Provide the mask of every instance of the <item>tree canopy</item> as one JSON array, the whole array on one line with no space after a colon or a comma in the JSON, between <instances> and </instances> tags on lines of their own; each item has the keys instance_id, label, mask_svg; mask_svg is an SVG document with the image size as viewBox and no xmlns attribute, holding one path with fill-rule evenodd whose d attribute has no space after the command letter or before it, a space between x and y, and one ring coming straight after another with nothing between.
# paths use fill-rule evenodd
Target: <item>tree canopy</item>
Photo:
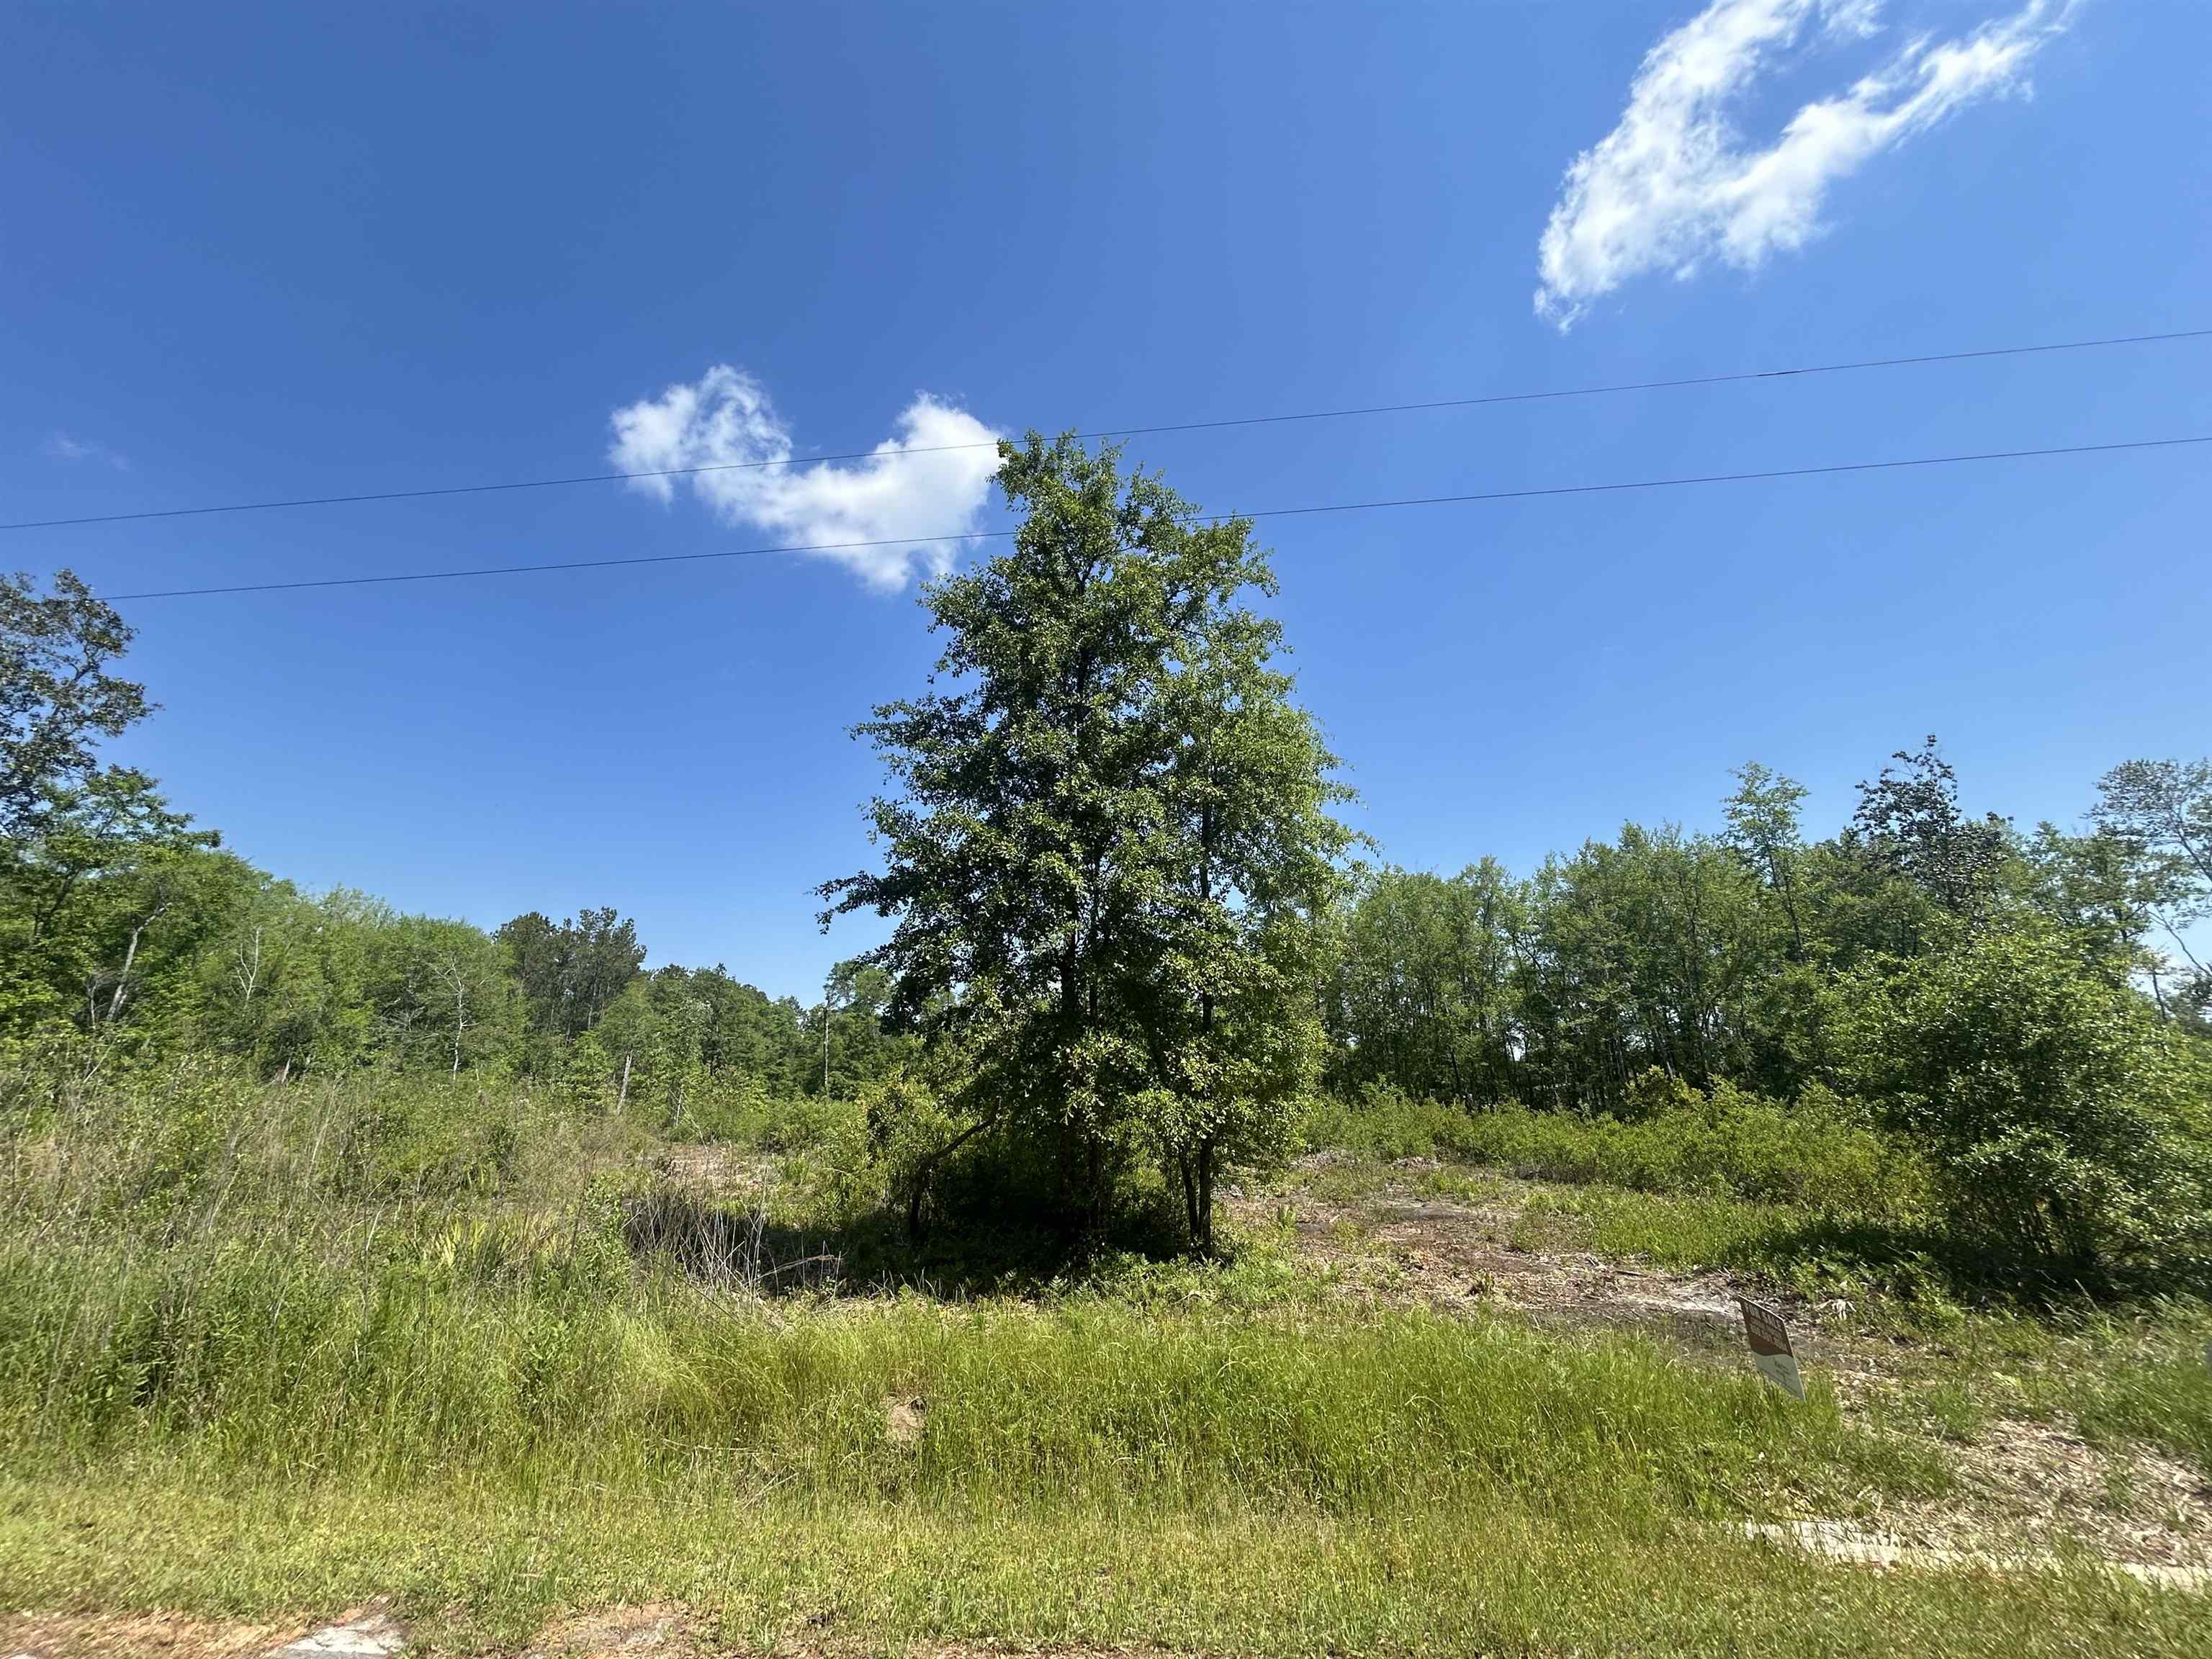
<instances>
[{"instance_id":1,"label":"tree canopy","mask_svg":"<svg viewBox=\"0 0 2212 1659\"><path fill-rule=\"evenodd\" d=\"M1000 485L1022 521L1008 552L931 586L925 601L945 641L936 673L950 688L883 707L857 731L880 751L895 788L870 809L884 866L826 884L826 916L866 908L896 921L891 939L871 957L892 973L896 1014L965 1057L961 1096L975 1126L1000 1126L1048 1143L1071 1208L1097 1224L1124 1163L1151 1149L1176 1172L1194 1237L1210 1242L1213 1174L1224 1152L1263 1148L1319 1060L1317 925L1333 902L1347 833L1331 814L1334 762L1279 666L1280 626L1243 602L1274 581L1246 520L1204 521L1156 476L1121 471L1117 453L1034 435L1003 447Z\"/></svg>"},{"instance_id":2,"label":"tree canopy","mask_svg":"<svg viewBox=\"0 0 2212 1659\"><path fill-rule=\"evenodd\" d=\"M1209 518L1114 452L1034 435L1001 449L1000 487L1021 521L1009 548L924 590L941 649L929 687L855 728L882 756L889 786L867 811L881 863L823 887L823 919L872 909L893 923L883 945L835 966L817 998L772 997L722 967L653 966L635 922L613 906L519 915L491 933L342 890L309 894L253 867L164 800L155 779L98 752L152 705L114 671L131 632L73 576L0 581L0 1072L90 1080L178 1054L212 1054L276 1083L373 1069L526 1077L580 1110L627 1109L670 1133L703 1134L803 1095L862 1100L868 1146L921 1225L948 1162L1070 1231L1096 1238L1115 1218L1176 1210L1192 1243L1210 1249L1218 1172L1281 1157L1310 1092L1396 1092L1481 1111L1510 1101L1554 1111L1643 1116L1733 1091L1834 1102L1917 1148L1942 1177L1960 1233L2087 1270L2211 1256L2212 981L2197 942L2212 911L2212 761L2133 759L2111 769L2077 830L1968 811L1958 774L1934 741L1894 753L1832 835L1807 830L1804 786L1759 763L1740 767L1707 831L1632 822L1518 875L1481 856L1454 875L1352 865L1334 762L1286 672L1269 564L1243 520Z\"/></svg>"}]
</instances>

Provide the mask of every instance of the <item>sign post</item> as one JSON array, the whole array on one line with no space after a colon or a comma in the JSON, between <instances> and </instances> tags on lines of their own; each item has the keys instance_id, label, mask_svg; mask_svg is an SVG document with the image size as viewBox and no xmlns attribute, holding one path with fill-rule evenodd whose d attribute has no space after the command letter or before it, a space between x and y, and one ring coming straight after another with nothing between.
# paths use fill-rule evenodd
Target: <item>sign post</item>
<instances>
[{"instance_id":1,"label":"sign post","mask_svg":"<svg viewBox=\"0 0 2212 1659\"><path fill-rule=\"evenodd\" d=\"M1804 1397L1803 1385L1786 1327L1778 1311L1746 1298L1738 1297L1747 1342L1757 1369L1770 1382L1801 1401Z\"/></svg>"}]
</instances>

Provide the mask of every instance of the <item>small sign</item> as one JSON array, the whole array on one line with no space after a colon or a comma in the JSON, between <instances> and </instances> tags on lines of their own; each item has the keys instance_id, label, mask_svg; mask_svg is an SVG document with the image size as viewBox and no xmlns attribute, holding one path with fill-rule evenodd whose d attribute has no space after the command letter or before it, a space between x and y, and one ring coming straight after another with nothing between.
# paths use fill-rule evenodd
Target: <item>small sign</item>
<instances>
[{"instance_id":1,"label":"small sign","mask_svg":"<svg viewBox=\"0 0 2212 1659\"><path fill-rule=\"evenodd\" d=\"M1802 1382L1785 1325L1780 1315L1770 1307L1739 1297L1747 1342L1758 1370L1776 1386L1799 1401L1804 1398Z\"/></svg>"}]
</instances>

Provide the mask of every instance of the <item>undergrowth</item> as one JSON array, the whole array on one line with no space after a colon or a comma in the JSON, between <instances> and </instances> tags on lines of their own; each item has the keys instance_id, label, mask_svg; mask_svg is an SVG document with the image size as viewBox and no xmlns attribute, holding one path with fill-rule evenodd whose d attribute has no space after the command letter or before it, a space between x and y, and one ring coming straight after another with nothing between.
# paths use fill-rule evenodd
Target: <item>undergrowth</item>
<instances>
[{"instance_id":1,"label":"undergrowth","mask_svg":"<svg viewBox=\"0 0 2212 1659\"><path fill-rule=\"evenodd\" d=\"M1335 1148L1386 1161L1424 1157L1486 1165L1528 1178L1607 1184L1645 1191L1682 1192L1891 1214L1908 1213L1925 1203L1926 1173L1907 1152L1885 1139L1847 1103L1818 1090L1793 1103L1778 1103L1722 1085L1707 1097L1684 1091L1647 1115L1629 1119L1531 1109L1512 1103L1477 1110L1373 1089L1356 1103L1322 1099L1311 1107L1304 1130L1308 1150Z\"/></svg>"},{"instance_id":2,"label":"undergrowth","mask_svg":"<svg viewBox=\"0 0 2212 1659\"><path fill-rule=\"evenodd\" d=\"M1006 1244L935 1260L902 1243L883 1213L856 1107L815 1103L733 1147L713 1185L648 1122L513 1085L372 1077L276 1087L191 1066L136 1085L5 1098L0 1316L0 1590L14 1601L258 1607L392 1592L498 1630L606 1592L695 1595L747 1640L826 1628L1048 1641L1267 1638L1282 1650L1540 1644L1613 1629L1669 1644L1729 1638L1752 1611L1707 1612L1755 1584L1872 1633L1875 1605L1847 1576L1714 1542L1736 1519L1811 1512L1850 1516L1946 1496L1954 1476L1940 1439L1847 1413L1818 1374L1803 1405L1631 1333L1547 1334L1501 1312L1459 1316L1366 1306L1263 1229L1210 1262L1100 1241L1059 1256L1005 1217ZM1469 1157L1584 1180L1532 1200L1526 1224L1682 1266L1820 1260L1808 1219L1877 1203L1885 1156L1860 1127L1739 1103L1705 1115L1692 1152L1660 1162L1651 1127L1371 1104L1340 1127L1369 1154ZM1998 1412L2069 1413L2087 1433L2212 1456L2199 1379L2123 1319L2063 1332L2026 1318L1961 1325L1960 1354L2023 1379L2003 1398L1932 1370L1916 1410L1971 1435ZM1920 1583L1904 1593L1929 1650L1942 1650L1952 1612L2033 1635L2019 1593ZM2086 1596L2123 1642L2184 1648L2191 1616L2130 1591L2050 1583L2035 1596ZM1665 1558L1662 1595L1646 1606L1602 1592L1613 1624L1581 1623L1573 1575ZM728 1518L768 1516L817 1554L820 1572L776 1566L737 1540ZM1551 1584L1462 1559L1468 1540L1567 1575ZM1069 1577L1104 1573L1121 1588L1103 1601L1069 1600ZM853 1591L862 1559L884 1566L881 1594ZM1497 1176L1435 1169L1433 1190ZM1279 1580L1232 1566L1273 1559Z\"/></svg>"}]
</instances>

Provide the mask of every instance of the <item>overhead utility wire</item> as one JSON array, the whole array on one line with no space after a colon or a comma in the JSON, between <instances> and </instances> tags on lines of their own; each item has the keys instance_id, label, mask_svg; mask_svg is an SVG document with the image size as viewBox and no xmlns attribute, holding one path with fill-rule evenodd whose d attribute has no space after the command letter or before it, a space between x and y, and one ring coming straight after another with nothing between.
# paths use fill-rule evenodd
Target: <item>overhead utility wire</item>
<instances>
[{"instance_id":1,"label":"overhead utility wire","mask_svg":"<svg viewBox=\"0 0 2212 1659\"><path fill-rule=\"evenodd\" d=\"M1544 498L1982 463L2169 448L2212 443L2212 434L1996 452L1986 452L1650 479L1540 487L1271 508L1242 513L1194 513L1179 515L1185 522L1219 522L1407 507ZM1017 532L1005 529L945 535L907 537L550 562L147 591L104 596L110 602L355 586L720 560L793 553L827 553L953 541L1010 538Z\"/></svg>"},{"instance_id":2,"label":"overhead utility wire","mask_svg":"<svg viewBox=\"0 0 2212 1659\"><path fill-rule=\"evenodd\" d=\"M1081 440L1108 439L1601 396L1986 359L2174 342L2212 337L2210 328L1902 356L1571 388L1477 395L1464 398L1101 429L1075 434ZM267 500L0 523L0 532L292 508L313 507L507 492L882 458L893 458L994 447L994 441L883 450L869 450L780 459L720 463L632 472L613 472L311 497Z\"/></svg>"}]
</instances>

